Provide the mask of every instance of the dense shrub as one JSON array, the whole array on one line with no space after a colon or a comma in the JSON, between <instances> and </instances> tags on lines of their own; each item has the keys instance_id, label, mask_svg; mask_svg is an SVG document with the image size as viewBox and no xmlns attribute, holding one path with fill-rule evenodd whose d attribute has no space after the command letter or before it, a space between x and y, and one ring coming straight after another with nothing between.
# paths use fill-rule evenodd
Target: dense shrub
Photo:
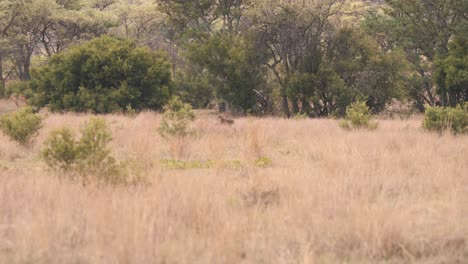
<instances>
[{"instance_id":1,"label":"dense shrub","mask_svg":"<svg viewBox=\"0 0 468 264\"><path fill-rule=\"evenodd\" d=\"M42 156L49 166L60 171L69 172L73 175L77 176L82 180L87 180L92 177L102 182L115 184L126 182L127 178L123 164L119 164L111 154L111 150L108 145L112 139L111 133L103 119L97 118L92 118L84 127L81 131L81 137L78 141L73 132L67 128L63 128L52 132L49 137L45 142L46 147L42 152Z\"/></svg>"},{"instance_id":2,"label":"dense shrub","mask_svg":"<svg viewBox=\"0 0 468 264\"><path fill-rule=\"evenodd\" d=\"M135 42L122 40L107 36L103 36L89 42L53 56L47 64L32 72L32 78L30 86L37 95L33 103L40 107L48 105L52 111L63 110L68 110L80 112L91 111L97 113L105 113L119 111L123 112L129 107L136 110L149 109L160 110L168 101L172 93L170 67L165 56L160 52L155 53L146 48L137 47Z\"/></svg>"},{"instance_id":3,"label":"dense shrub","mask_svg":"<svg viewBox=\"0 0 468 264\"><path fill-rule=\"evenodd\" d=\"M30 98L34 95L29 85L29 82L23 81L9 81L5 88L5 94L4 92L5 97L8 97L12 95L17 96L21 94L28 98Z\"/></svg>"},{"instance_id":4,"label":"dense shrub","mask_svg":"<svg viewBox=\"0 0 468 264\"><path fill-rule=\"evenodd\" d=\"M191 122L195 119L195 116L190 105L183 103L178 97L174 97L169 103L166 107L161 124L158 131L162 137L167 137L171 136L178 137L184 137L193 133L189 126Z\"/></svg>"},{"instance_id":5,"label":"dense shrub","mask_svg":"<svg viewBox=\"0 0 468 264\"><path fill-rule=\"evenodd\" d=\"M451 131L456 134L464 134L468 133L468 102L464 106L460 105L454 108L449 107L445 108L437 107L427 107L425 113L425 117L423 123L423 127L428 130L435 131L441 133L445 131Z\"/></svg>"},{"instance_id":6,"label":"dense shrub","mask_svg":"<svg viewBox=\"0 0 468 264\"><path fill-rule=\"evenodd\" d=\"M369 108L365 102L358 102L352 103L346 110L346 114L345 119L340 121L340 127L347 129L365 128L374 129L377 127L377 123L372 121L372 115Z\"/></svg>"},{"instance_id":7,"label":"dense shrub","mask_svg":"<svg viewBox=\"0 0 468 264\"><path fill-rule=\"evenodd\" d=\"M42 155L46 162L50 167L66 171L73 169L77 162L77 151L76 146L77 144L74 133L68 128L63 128L56 130L52 131L45 143L47 147L43 150Z\"/></svg>"},{"instance_id":8,"label":"dense shrub","mask_svg":"<svg viewBox=\"0 0 468 264\"><path fill-rule=\"evenodd\" d=\"M214 93L217 82L216 78L210 78L209 74L205 72L195 72L188 72L180 73L176 76L174 80L174 84L175 94L180 97L182 101L188 103L193 107L197 109L201 109L209 107L210 102L214 100Z\"/></svg>"},{"instance_id":9,"label":"dense shrub","mask_svg":"<svg viewBox=\"0 0 468 264\"><path fill-rule=\"evenodd\" d=\"M26 146L30 144L32 139L36 136L39 130L42 126L42 118L38 115L33 113L32 107L25 107L13 113L10 113L5 115L0 118L0 128L4 134L8 136L22 145Z\"/></svg>"}]
</instances>

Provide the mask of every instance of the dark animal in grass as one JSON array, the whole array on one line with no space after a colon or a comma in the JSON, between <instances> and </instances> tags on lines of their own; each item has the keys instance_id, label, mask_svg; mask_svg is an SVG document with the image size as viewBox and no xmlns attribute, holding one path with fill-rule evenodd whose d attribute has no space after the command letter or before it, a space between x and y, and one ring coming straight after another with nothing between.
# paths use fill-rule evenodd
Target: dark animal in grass
<instances>
[{"instance_id":1,"label":"dark animal in grass","mask_svg":"<svg viewBox=\"0 0 468 264\"><path fill-rule=\"evenodd\" d=\"M221 115L219 116L218 117L220 124L234 125L232 124L234 124L234 120L225 118L224 119Z\"/></svg>"}]
</instances>

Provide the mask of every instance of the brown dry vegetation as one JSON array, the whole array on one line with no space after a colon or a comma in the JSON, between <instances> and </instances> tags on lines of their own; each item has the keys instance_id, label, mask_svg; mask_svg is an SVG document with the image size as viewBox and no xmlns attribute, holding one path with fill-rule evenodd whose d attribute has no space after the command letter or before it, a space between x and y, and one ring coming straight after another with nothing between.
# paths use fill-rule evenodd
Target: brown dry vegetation
<instances>
[{"instance_id":1,"label":"brown dry vegetation","mask_svg":"<svg viewBox=\"0 0 468 264\"><path fill-rule=\"evenodd\" d=\"M22 148L0 135L0 263L397 263L467 263L468 251L468 137L441 136L421 131L421 120L380 120L378 130L343 131L334 120L237 119L233 127L219 126L215 115L201 115L194 125L199 135L183 142L165 141L157 133L160 116L153 113L142 113L134 118L111 115L105 117L113 132L114 155L120 159L131 159L138 165L140 173L150 181L148 185L120 187L83 185L60 179L54 172L49 171L38 156L44 140L52 129L67 125L77 129L89 117L85 115L49 115L33 149ZM168 169L161 165L161 159L175 159L191 161L211 161L210 168ZM254 162L262 156L271 158L272 164L265 167L257 167Z\"/></svg>"}]
</instances>

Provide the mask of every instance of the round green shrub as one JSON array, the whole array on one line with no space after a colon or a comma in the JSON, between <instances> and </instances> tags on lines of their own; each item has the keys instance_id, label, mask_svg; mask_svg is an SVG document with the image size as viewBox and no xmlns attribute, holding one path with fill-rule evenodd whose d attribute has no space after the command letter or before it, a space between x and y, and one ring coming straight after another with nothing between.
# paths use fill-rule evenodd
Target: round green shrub
<instances>
[{"instance_id":1,"label":"round green shrub","mask_svg":"<svg viewBox=\"0 0 468 264\"><path fill-rule=\"evenodd\" d=\"M428 130L432 131L436 131L442 133L445 131L450 131L456 134L468 134L468 102L463 105L459 105L455 108L449 107L445 108L439 107L427 107L425 112L425 116L423 122L423 127Z\"/></svg>"},{"instance_id":2,"label":"round green shrub","mask_svg":"<svg viewBox=\"0 0 468 264\"><path fill-rule=\"evenodd\" d=\"M103 36L53 56L47 64L33 71L30 86L37 96L30 102L38 107L48 106L53 111L65 110L69 111L102 113L117 112L124 112L129 106L136 110L148 109L159 110L167 103L171 96L172 90L170 66L164 54L160 52L153 52L147 48L138 47L133 41L123 40L108 36Z\"/></svg>"},{"instance_id":3,"label":"round green shrub","mask_svg":"<svg viewBox=\"0 0 468 264\"><path fill-rule=\"evenodd\" d=\"M46 163L52 168L63 172L67 172L81 180L86 181L93 178L100 182L106 183L117 184L126 183L127 179L125 163L118 163L112 155L109 144L112 139L111 131L107 126L105 120L100 118L92 118L81 130L81 136L78 141L75 135L68 127L53 131L45 142L45 147L42 151L42 156Z\"/></svg>"},{"instance_id":4,"label":"round green shrub","mask_svg":"<svg viewBox=\"0 0 468 264\"><path fill-rule=\"evenodd\" d=\"M192 110L192 107L188 104L184 104L178 97L174 97L165 108L165 110L161 124L158 131L161 136L166 138L170 136L179 137L184 137L194 133L189 126L192 121L195 120L195 115Z\"/></svg>"},{"instance_id":5,"label":"round green shrub","mask_svg":"<svg viewBox=\"0 0 468 264\"><path fill-rule=\"evenodd\" d=\"M24 107L15 112L3 115L0 119L0 128L4 134L8 136L12 139L16 141L21 145L26 146L30 144L32 140L37 134L39 130L42 126L42 118L38 115L34 113L32 107Z\"/></svg>"},{"instance_id":6,"label":"round green shrub","mask_svg":"<svg viewBox=\"0 0 468 264\"><path fill-rule=\"evenodd\" d=\"M358 128L364 128L373 129L377 128L377 123L372 121L372 115L370 110L366 103L358 101L351 104L346 110L346 114L345 119L340 121L339 126L345 129Z\"/></svg>"}]
</instances>

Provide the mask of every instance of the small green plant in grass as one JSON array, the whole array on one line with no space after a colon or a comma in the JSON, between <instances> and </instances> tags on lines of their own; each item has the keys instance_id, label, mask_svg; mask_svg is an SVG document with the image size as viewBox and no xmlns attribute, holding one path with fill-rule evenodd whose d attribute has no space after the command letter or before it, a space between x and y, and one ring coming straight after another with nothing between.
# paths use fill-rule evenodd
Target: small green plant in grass
<instances>
[{"instance_id":1,"label":"small green plant in grass","mask_svg":"<svg viewBox=\"0 0 468 264\"><path fill-rule=\"evenodd\" d=\"M307 119L308 115L307 117L307 113L297 113L294 117L294 119L298 119L299 120L303 119Z\"/></svg>"},{"instance_id":2,"label":"small green plant in grass","mask_svg":"<svg viewBox=\"0 0 468 264\"><path fill-rule=\"evenodd\" d=\"M165 160L161 160L161 163L164 168L169 169L200 169L211 168L214 164L210 161L184 161L172 159L163 159Z\"/></svg>"},{"instance_id":3,"label":"small green plant in grass","mask_svg":"<svg viewBox=\"0 0 468 264\"><path fill-rule=\"evenodd\" d=\"M130 117L134 117L137 116L137 111L130 105L132 104L128 104L126 107L124 114Z\"/></svg>"},{"instance_id":4,"label":"small green plant in grass","mask_svg":"<svg viewBox=\"0 0 468 264\"><path fill-rule=\"evenodd\" d=\"M244 166L240 160L228 160L223 162L222 161L222 165L227 168L234 169L239 169L244 167Z\"/></svg>"},{"instance_id":5,"label":"small green plant in grass","mask_svg":"<svg viewBox=\"0 0 468 264\"><path fill-rule=\"evenodd\" d=\"M459 105L454 108L449 107L445 108L439 107L426 107L425 116L423 122L423 127L430 131L436 131L440 133L446 131L450 131L456 134L468 134L468 102L463 105Z\"/></svg>"},{"instance_id":6,"label":"small green plant in grass","mask_svg":"<svg viewBox=\"0 0 468 264\"><path fill-rule=\"evenodd\" d=\"M192 110L191 106L182 102L178 97L174 97L165 108L162 121L158 131L162 137L166 138L171 137L184 137L193 134L193 132L190 128L190 123L195 120L195 115Z\"/></svg>"},{"instance_id":7,"label":"small green plant in grass","mask_svg":"<svg viewBox=\"0 0 468 264\"><path fill-rule=\"evenodd\" d=\"M263 156L259 158L255 161L255 164L256 166L264 168L272 165L272 161L270 157L264 156Z\"/></svg>"},{"instance_id":8,"label":"small green plant in grass","mask_svg":"<svg viewBox=\"0 0 468 264\"><path fill-rule=\"evenodd\" d=\"M345 119L341 120L339 124L341 128L348 129L356 129L360 128L377 129L377 123L372 120L372 115L369 108L365 102L355 102L350 105L346 110L346 114Z\"/></svg>"},{"instance_id":9,"label":"small green plant in grass","mask_svg":"<svg viewBox=\"0 0 468 264\"><path fill-rule=\"evenodd\" d=\"M49 137L45 142L46 148L42 152L42 156L48 165L53 168L58 169L65 171L69 171L76 168L77 164L77 158L78 154L77 147L78 142L76 140L74 133L68 128L65 127L58 130L52 131L49 136Z\"/></svg>"},{"instance_id":10,"label":"small green plant in grass","mask_svg":"<svg viewBox=\"0 0 468 264\"><path fill-rule=\"evenodd\" d=\"M13 113L10 113L5 115L0 118L0 128L4 134L8 136L13 140L24 146L28 146L31 142L34 137L37 136L39 130L42 126L42 118L37 114L33 113L33 109L30 107L25 107Z\"/></svg>"},{"instance_id":11,"label":"small green plant in grass","mask_svg":"<svg viewBox=\"0 0 468 264\"><path fill-rule=\"evenodd\" d=\"M116 184L127 183L127 170L125 162L118 163L112 155L109 145L112 139L111 133L104 120L100 118L92 118L81 130L81 138L77 140L75 134L68 128L64 128L51 132L50 136L45 142L46 147L42 150L42 156L47 164L54 169L65 172L70 172L70 175L78 176L82 180L87 180L92 177L101 182Z\"/></svg>"}]
</instances>

